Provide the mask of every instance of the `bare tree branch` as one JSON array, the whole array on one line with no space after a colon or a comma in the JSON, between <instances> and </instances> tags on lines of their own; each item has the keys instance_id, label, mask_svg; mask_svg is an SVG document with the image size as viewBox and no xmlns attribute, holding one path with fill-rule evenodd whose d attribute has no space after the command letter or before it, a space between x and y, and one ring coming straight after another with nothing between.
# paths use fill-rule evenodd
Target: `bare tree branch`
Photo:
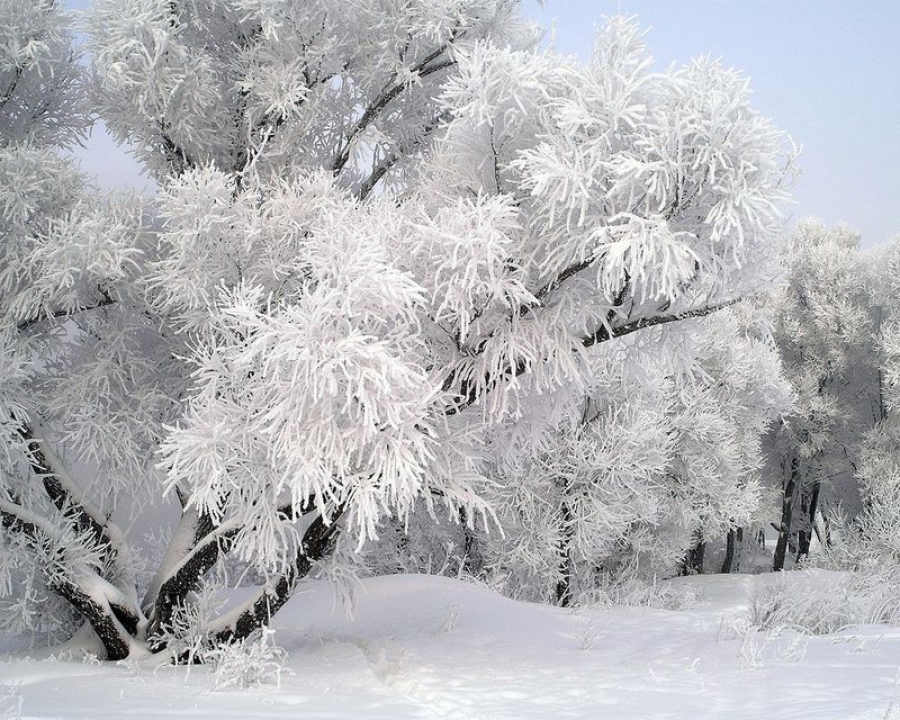
<instances>
[{"instance_id":1,"label":"bare tree branch","mask_svg":"<svg viewBox=\"0 0 900 720\"><path fill-rule=\"evenodd\" d=\"M174 175L179 176L197 167L197 163L184 148L174 141L163 123L160 123L160 137L163 152L166 158L173 170Z\"/></svg>"},{"instance_id":2,"label":"bare tree branch","mask_svg":"<svg viewBox=\"0 0 900 720\"><path fill-rule=\"evenodd\" d=\"M602 326L592 333L580 339L581 344L586 348L651 327L689 319L703 317L736 304L745 298L737 297L715 304L666 315L657 315L632 321L618 327L612 327Z\"/></svg>"},{"instance_id":3,"label":"bare tree branch","mask_svg":"<svg viewBox=\"0 0 900 720\"><path fill-rule=\"evenodd\" d=\"M715 304L669 314L659 314L630 321L618 326L614 325L614 310L610 311L607 322L592 332L576 339L582 347L587 348L655 326L706 316L740 302L744 297L738 297ZM447 416L456 415L476 403L480 398L494 389L501 381L518 377L526 373L530 367L525 363L520 361L505 370L499 377L486 377L480 386L463 382L455 403L445 409ZM457 381L456 372L450 372L443 384L444 391L449 390ZM485 348L482 344L480 352Z\"/></svg>"}]
</instances>

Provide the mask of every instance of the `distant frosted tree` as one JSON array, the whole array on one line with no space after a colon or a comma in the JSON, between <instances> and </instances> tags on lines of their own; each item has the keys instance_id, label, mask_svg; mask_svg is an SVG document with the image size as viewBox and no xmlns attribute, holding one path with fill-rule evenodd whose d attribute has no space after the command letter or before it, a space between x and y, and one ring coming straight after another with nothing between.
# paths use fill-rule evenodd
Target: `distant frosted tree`
<instances>
[{"instance_id":1,"label":"distant frosted tree","mask_svg":"<svg viewBox=\"0 0 900 720\"><path fill-rule=\"evenodd\" d=\"M796 556L807 554L822 491L833 487L833 478L853 478L863 433L874 425L881 413L878 391L876 349L873 339L879 314L870 309L871 284L857 233L844 226L830 229L818 221L806 221L797 228L785 248L787 283L772 297L774 332L783 360L786 375L796 391L797 408L775 432L774 439L782 481L782 504L780 528L774 563L776 570L784 567L789 547Z\"/></svg>"},{"instance_id":2,"label":"distant frosted tree","mask_svg":"<svg viewBox=\"0 0 900 720\"><path fill-rule=\"evenodd\" d=\"M719 539L754 516L760 496L761 438L768 424L790 408L791 395L771 340L755 329L750 312L735 308L706 319L651 333L645 338L655 351L623 343L595 356L595 385L588 393L581 412L546 437L536 453L520 446L498 470L497 483L485 490L498 517L499 532L489 526L478 537L484 577L512 596L565 603L588 598L627 578L649 580L674 576L681 571L687 554L702 538ZM515 444L516 426L511 426L506 434L495 437L498 444ZM631 364L638 356L646 362L639 368ZM693 361L689 367L676 367L687 357Z\"/></svg>"},{"instance_id":3,"label":"distant frosted tree","mask_svg":"<svg viewBox=\"0 0 900 720\"><path fill-rule=\"evenodd\" d=\"M226 0L203 4L164 0L96 0L90 15L99 109L116 136L129 141L162 186L152 223L138 231L116 216L86 238L113 238L121 273L93 305L47 307L56 324L16 320L37 335L63 337L64 352L36 357L11 429L44 426L29 448L15 447L2 504L6 542L50 579L62 577L91 600L79 606L112 659L166 647L190 615L191 596L221 556L248 562L265 581L256 596L207 622L203 631L211 644L242 639L269 621L303 577L330 558L341 535L354 548L374 537L384 518L402 521L421 503L434 518L491 512L480 490L503 450L491 441L498 429L517 425L524 445L535 443L582 406L586 389L595 385L596 353L614 340L729 306L768 275L781 223L776 206L790 162L784 137L750 107L746 80L708 60L666 73L653 73L638 30L621 19L608 25L588 66L534 49L534 35L515 19L516 3L503 0L452 0L399 4L352 1ZM182 503L182 517L155 576L138 602L127 551L103 507L115 487L173 493ZM64 469L69 461L99 469L89 487L78 489ZM67 490L55 512L47 501L48 485Z\"/></svg>"},{"instance_id":4,"label":"distant frosted tree","mask_svg":"<svg viewBox=\"0 0 900 720\"><path fill-rule=\"evenodd\" d=\"M900 238L894 238L889 244L870 253L867 276L870 280L870 292L877 309L875 317L878 372L872 387L878 423L869 430L862 442L856 469L862 498L862 510L851 524L851 532L841 548L836 549L836 556L855 565L882 569L895 567L900 556L900 439L900 280Z\"/></svg>"}]
</instances>

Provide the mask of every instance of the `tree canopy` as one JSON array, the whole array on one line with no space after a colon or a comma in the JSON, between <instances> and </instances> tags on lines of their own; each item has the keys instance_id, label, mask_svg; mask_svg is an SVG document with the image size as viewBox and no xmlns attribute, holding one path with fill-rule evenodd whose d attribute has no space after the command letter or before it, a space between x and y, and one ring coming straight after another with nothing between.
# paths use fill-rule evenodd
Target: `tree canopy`
<instances>
[{"instance_id":1,"label":"tree canopy","mask_svg":"<svg viewBox=\"0 0 900 720\"><path fill-rule=\"evenodd\" d=\"M713 340L701 347L664 330L734 304L771 277L792 153L786 138L752 108L746 78L709 58L658 73L634 23L611 19L586 65L543 49L510 0L436 0L425 3L264 0L95 0L87 18L95 81L90 101L118 139L128 142L162 189L144 208L128 198L100 198L51 150L85 127L83 84L53 1L34 4L35 29L11 24L5 48L38 47L7 62L8 98L44 93L48 111L29 120L4 99L0 168L11 180L3 185L4 264L2 416L6 453L0 495L7 560L0 585L28 598L29 610L71 629L73 611L89 621L111 659L173 646L194 589L224 555L248 564L263 582L259 593L203 628L210 643L241 639L268 622L302 578L333 554L341 532L358 548L375 538L384 519L404 521L423 504L428 518L496 513L486 486L515 493L520 480L495 471L515 453L532 457L549 450L545 440L584 415L586 397L596 417L569 441L591 440L594 455L624 447L647 419L604 396L609 376L632 374L639 394L652 394L706 358L726 376L735 367ZM139 579L134 549L112 521L119 493L171 494L180 500L181 520L159 565ZM727 416L729 443L781 404L775 392L752 417ZM711 382L700 393L685 418L728 402L726 389ZM686 477L696 454L686 419L675 455ZM688 501L697 526L717 523L700 499ZM728 492L753 487L723 476ZM732 326L737 342L757 342ZM641 364L659 369L639 379Z\"/></svg>"}]
</instances>

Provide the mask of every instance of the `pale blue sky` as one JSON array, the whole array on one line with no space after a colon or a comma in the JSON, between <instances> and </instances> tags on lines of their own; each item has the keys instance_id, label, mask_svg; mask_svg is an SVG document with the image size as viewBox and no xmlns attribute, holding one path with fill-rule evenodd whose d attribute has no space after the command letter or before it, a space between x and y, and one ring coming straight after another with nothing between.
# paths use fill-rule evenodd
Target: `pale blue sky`
<instances>
[{"instance_id":1,"label":"pale blue sky","mask_svg":"<svg viewBox=\"0 0 900 720\"><path fill-rule=\"evenodd\" d=\"M786 210L794 218L816 215L831 223L844 221L861 231L865 245L881 243L900 231L900 0L548 0L541 9L535 0L524 0L525 13L546 27L556 18L557 49L586 58L591 51L595 30L606 14L635 15L642 26L650 29L648 44L661 65L685 62L703 53L719 57L750 77L756 106L804 147L800 162L804 171L793 191L796 203ZM96 138L85 157L85 168L106 183L139 182L134 164L113 149L108 139ZM71 7L85 6L88 0L68 0Z\"/></svg>"}]
</instances>

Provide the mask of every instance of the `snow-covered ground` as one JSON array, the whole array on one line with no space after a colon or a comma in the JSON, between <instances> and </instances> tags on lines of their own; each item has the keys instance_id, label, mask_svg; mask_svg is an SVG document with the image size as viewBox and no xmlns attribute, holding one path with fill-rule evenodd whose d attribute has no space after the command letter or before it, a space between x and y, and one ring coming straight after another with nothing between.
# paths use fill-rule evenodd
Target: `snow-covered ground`
<instances>
[{"instance_id":1,"label":"snow-covered ground","mask_svg":"<svg viewBox=\"0 0 900 720\"><path fill-rule=\"evenodd\" d=\"M276 639L290 654L280 683L243 690L215 690L215 676L206 667L153 669L133 663L105 664L50 658L0 657L0 718L195 718L199 719L254 718L351 718L403 720L409 718L512 719L525 718L774 720L778 718L821 720L900 720L900 629L874 625L849 627L831 635L811 636L789 631L761 633L750 625L751 606L760 586L778 581L775 576L705 576L676 581L700 596L685 612L623 607L574 611L510 601L474 585L439 577L410 576L369 579L361 584L353 619L348 619L325 583L311 583L277 616ZM787 582L804 581L804 573L793 573Z\"/></svg>"}]
</instances>

